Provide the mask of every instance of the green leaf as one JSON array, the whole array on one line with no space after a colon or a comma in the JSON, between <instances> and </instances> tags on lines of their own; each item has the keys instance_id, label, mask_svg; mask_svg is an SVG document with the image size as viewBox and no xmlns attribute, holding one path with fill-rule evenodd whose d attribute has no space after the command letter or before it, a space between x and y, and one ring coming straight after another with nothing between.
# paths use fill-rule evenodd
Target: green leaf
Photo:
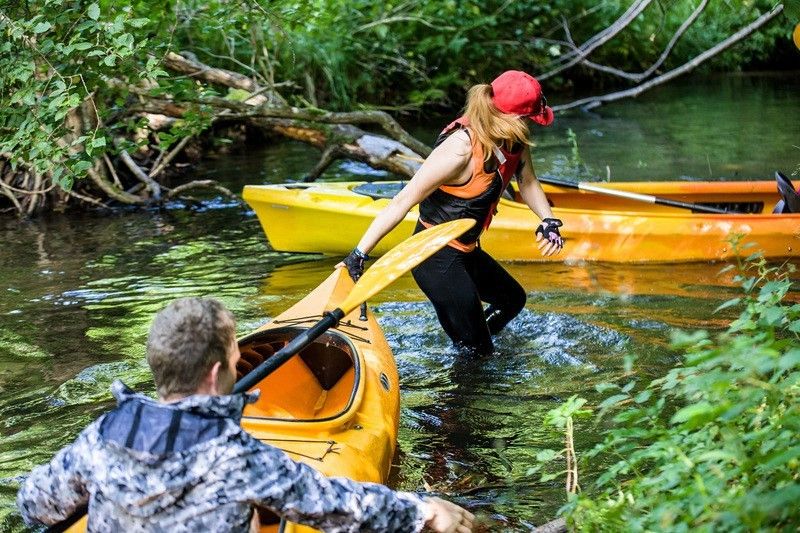
<instances>
[{"instance_id":1,"label":"green leaf","mask_svg":"<svg viewBox=\"0 0 800 533\"><path fill-rule=\"evenodd\" d=\"M800 0L784 0L784 14L787 18L792 24L796 24L800 23Z\"/></svg>"},{"instance_id":2,"label":"green leaf","mask_svg":"<svg viewBox=\"0 0 800 533\"><path fill-rule=\"evenodd\" d=\"M44 22L40 22L34 26L33 31L35 34L39 34L43 33L47 31L52 27L50 23L46 21L42 21Z\"/></svg>"},{"instance_id":3,"label":"green leaf","mask_svg":"<svg viewBox=\"0 0 800 533\"><path fill-rule=\"evenodd\" d=\"M783 370L793 369L800 367L800 348L793 348L780 357L779 363L779 367Z\"/></svg>"},{"instance_id":4,"label":"green leaf","mask_svg":"<svg viewBox=\"0 0 800 533\"><path fill-rule=\"evenodd\" d=\"M85 172L93 166L92 162L88 161L78 161L73 167L73 171L77 174L81 174Z\"/></svg>"},{"instance_id":5,"label":"green leaf","mask_svg":"<svg viewBox=\"0 0 800 533\"><path fill-rule=\"evenodd\" d=\"M737 297L729 300L720 305L715 309L714 309L713 313L716 313L727 308L737 305L741 302L741 298Z\"/></svg>"},{"instance_id":6,"label":"green leaf","mask_svg":"<svg viewBox=\"0 0 800 533\"><path fill-rule=\"evenodd\" d=\"M686 406L681 409L672 417L671 422L674 424L678 424L690 422L694 424L709 417L715 413L716 408L706 401L700 401L700 402Z\"/></svg>"},{"instance_id":7,"label":"green leaf","mask_svg":"<svg viewBox=\"0 0 800 533\"><path fill-rule=\"evenodd\" d=\"M106 146L106 141L105 137L97 137L92 140L90 144L92 148L101 148Z\"/></svg>"},{"instance_id":8,"label":"green leaf","mask_svg":"<svg viewBox=\"0 0 800 533\"><path fill-rule=\"evenodd\" d=\"M648 389L646 389L637 394L634 398L634 401L638 404L640 404L648 401L652 395L652 391Z\"/></svg>"},{"instance_id":9,"label":"green leaf","mask_svg":"<svg viewBox=\"0 0 800 533\"><path fill-rule=\"evenodd\" d=\"M536 460L540 462L548 462L561 455L554 450L550 449L545 449L539 451L536 455Z\"/></svg>"},{"instance_id":10,"label":"green leaf","mask_svg":"<svg viewBox=\"0 0 800 533\"><path fill-rule=\"evenodd\" d=\"M92 20L98 20L100 16L100 9L99 7L95 2L88 7L87 14Z\"/></svg>"},{"instance_id":11,"label":"green leaf","mask_svg":"<svg viewBox=\"0 0 800 533\"><path fill-rule=\"evenodd\" d=\"M600 383L596 385L595 384L595 389L597 392L602 393L606 392L610 390L618 390L619 388L618 384L612 383Z\"/></svg>"},{"instance_id":12,"label":"green leaf","mask_svg":"<svg viewBox=\"0 0 800 533\"><path fill-rule=\"evenodd\" d=\"M607 398L599 405L600 409L605 409L609 408L622 401L630 398L629 394L617 394Z\"/></svg>"},{"instance_id":13,"label":"green leaf","mask_svg":"<svg viewBox=\"0 0 800 533\"><path fill-rule=\"evenodd\" d=\"M542 482L546 482L551 481L558 478L563 474L559 472L560 473L553 473L549 474L545 473L541 475L540 481Z\"/></svg>"}]
</instances>

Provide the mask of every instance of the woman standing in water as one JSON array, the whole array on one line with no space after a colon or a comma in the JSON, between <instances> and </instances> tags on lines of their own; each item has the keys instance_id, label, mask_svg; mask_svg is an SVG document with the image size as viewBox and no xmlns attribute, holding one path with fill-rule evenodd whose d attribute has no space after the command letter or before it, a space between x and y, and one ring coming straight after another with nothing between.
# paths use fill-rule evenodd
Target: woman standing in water
<instances>
[{"instance_id":1,"label":"woman standing in water","mask_svg":"<svg viewBox=\"0 0 800 533\"><path fill-rule=\"evenodd\" d=\"M446 127L440 135L434 150L409 182L374 220L354 249L342 262L355 280L361 275L369 253L405 216L413 206L419 204L420 216L415 231L458 218L472 218L478 222L473 228L428 259L412 271L414 279L433 304L442 327L459 350L484 356L493 352L492 337L524 308L526 294L520 284L480 247L479 236L488 228L500 197L516 173L522 199L542 221L534 234L543 257L558 253L564 245L558 229L563 223L555 218L535 174L530 156L529 122L548 127L553 121L553 111L547 104L538 81L522 71L506 71L489 84L474 85L469 91L464 114Z\"/></svg>"}]
</instances>

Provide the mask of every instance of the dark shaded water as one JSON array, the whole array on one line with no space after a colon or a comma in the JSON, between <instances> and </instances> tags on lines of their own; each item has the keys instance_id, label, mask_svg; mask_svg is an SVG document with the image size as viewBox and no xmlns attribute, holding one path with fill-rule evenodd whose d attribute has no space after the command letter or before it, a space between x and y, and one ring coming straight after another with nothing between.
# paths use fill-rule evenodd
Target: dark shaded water
<instances>
[{"instance_id":1,"label":"dark shaded water","mask_svg":"<svg viewBox=\"0 0 800 533\"><path fill-rule=\"evenodd\" d=\"M546 411L575 393L595 401L594 385L621 376L623 355L636 354L636 370L645 377L659 375L678 360L667 348L671 328L722 328L731 314L713 315L718 304L736 294L728 279L716 278L721 265L646 266L592 265L577 266L512 264L507 266L529 291L528 308L497 338L499 356L476 364L461 360L452 353L431 308L408 277L386 290L372 303L395 354L401 374L402 398L399 467L394 483L403 489L420 490L428 484L483 514L492 529L524 530L553 516L564 499L562 482L539 483L525 475L539 449L560 447L563 437L541 424ZM21 528L12 504L19 477L68 442L93 418L111 406L108 386L117 376L140 390L153 391L144 356L144 341L152 315L170 300L185 295L209 295L222 299L237 315L239 333L245 333L293 303L326 277L337 260L277 253L270 249L254 216L245 207L213 201L202 209L120 214L110 217L51 218L29 222L0 221L0 531ZM601 108L597 115L566 117L538 138L541 145L556 145L537 152L538 171L563 177L604 176L610 165L613 179L707 179L711 179L764 177L776 167L791 171L799 164L800 86L797 79L737 77L686 82L650 94L638 100ZM253 153L211 161L197 173L217 177L238 191L245 183L275 182L298 178L315 163L316 151L299 144L286 144ZM355 163L340 163L325 176L326 180L382 176ZM578 455L596 441L598 428L588 423L576 427ZM595 463L580 475L587 481L604 466ZM578 146L567 144L569 128L574 132Z\"/></svg>"}]
</instances>

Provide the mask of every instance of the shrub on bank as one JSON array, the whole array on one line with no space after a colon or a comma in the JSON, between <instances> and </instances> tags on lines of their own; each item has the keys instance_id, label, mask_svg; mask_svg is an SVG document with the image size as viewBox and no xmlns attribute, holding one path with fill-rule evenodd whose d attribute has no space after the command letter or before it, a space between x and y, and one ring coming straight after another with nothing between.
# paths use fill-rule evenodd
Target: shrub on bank
<instances>
[{"instance_id":1,"label":"shrub on bank","mask_svg":"<svg viewBox=\"0 0 800 533\"><path fill-rule=\"evenodd\" d=\"M744 310L723 334L712 335L705 331L674 334L672 347L685 352L683 364L643 387L611 384L601 387L611 394L600 406L600 416L613 411L613 427L605 431L603 441L585 455L584 462L602 457L610 466L581 493L571 495L561 511L575 530L608 531L748 531L793 528L800 524L800 412L800 304L786 300L792 285L790 269L769 267L759 258L746 270L756 275L739 275L745 296L722 304L721 308L742 304Z\"/></svg>"}]
</instances>

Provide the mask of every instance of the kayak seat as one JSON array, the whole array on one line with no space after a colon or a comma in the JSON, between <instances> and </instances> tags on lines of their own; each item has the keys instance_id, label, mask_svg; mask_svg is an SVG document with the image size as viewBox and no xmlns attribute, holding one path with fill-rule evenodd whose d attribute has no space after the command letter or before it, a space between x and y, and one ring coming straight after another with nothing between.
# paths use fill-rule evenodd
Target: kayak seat
<instances>
[{"instance_id":1,"label":"kayak seat","mask_svg":"<svg viewBox=\"0 0 800 533\"><path fill-rule=\"evenodd\" d=\"M311 420L333 417L346 410L356 384L355 379L354 361L349 343L329 332L294 356L259 383L260 396L256 403L248 405L245 410L245 416L284 419ZM238 374L243 375L266 359L285 344L285 340L277 340L273 338L266 343L260 338L240 346L241 357L237 367ZM292 332L288 338L294 337L297 332Z\"/></svg>"},{"instance_id":2,"label":"kayak seat","mask_svg":"<svg viewBox=\"0 0 800 533\"><path fill-rule=\"evenodd\" d=\"M772 212L776 214L800 213L800 191L796 190L794 186L788 177L779 171L775 172L778 190L781 196L781 200L776 205Z\"/></svg>"}]
</instances>

